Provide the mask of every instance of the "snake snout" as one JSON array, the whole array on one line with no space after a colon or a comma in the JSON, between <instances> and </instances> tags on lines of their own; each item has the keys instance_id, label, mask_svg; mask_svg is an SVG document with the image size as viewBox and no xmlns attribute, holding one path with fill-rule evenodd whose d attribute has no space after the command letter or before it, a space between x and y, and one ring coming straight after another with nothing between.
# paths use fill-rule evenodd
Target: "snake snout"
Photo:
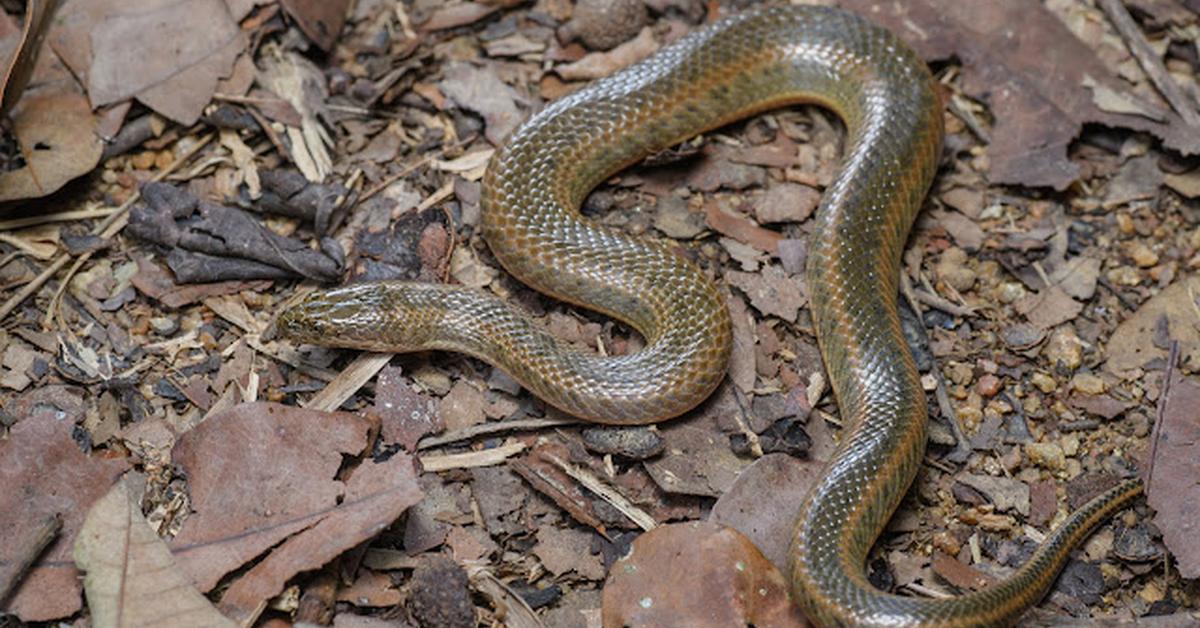
<instances>
[{"instance_id":1,"label":"snake snout","mask_svg":"<svg viewBox=\"0 0 1200 628\"><path fill-rule=\"evenodd\" d=\"M283 337L295 342L320 344L328 346L359 347L364 342L376 340L375 322L369 314L374 310L366 305L360 295L346 294L360 289L358 285L313 293L284 312L277 320L277 329Z\"/></svg>"}]
</instances>

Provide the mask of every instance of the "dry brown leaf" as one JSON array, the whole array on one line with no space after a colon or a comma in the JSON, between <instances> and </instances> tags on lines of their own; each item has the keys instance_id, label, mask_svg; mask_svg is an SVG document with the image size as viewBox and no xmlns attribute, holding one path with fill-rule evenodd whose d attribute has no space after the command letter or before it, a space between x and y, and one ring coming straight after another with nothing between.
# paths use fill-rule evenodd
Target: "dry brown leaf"
<instances>
[{"instance_id":1,"label":"dry brown leaf","mask_svg":"<svg viewBox=\"0 0 1200 628\"><path fill-rule=\"evenodd\" d=\"M13 133L17 137L25 163L24 167L0 174L0 201L6 201L41 197L54 192L73 179L92 170L99 161L104 147L95 132L97 123L85 96L71 92L57 92L28 96L21 101L13 112Z\"/></svg>"},{"instance_id":2,"label":"dry brown leaf","mask_svg":"<svg viewBox=\"0 0 1200 628\"><path fill-rule=\"evenodd\" d=\"M146 521L126 482L118 482L106 495L92 506L74 544L74 556L77 567L86 572L84 583L93 625L98 628L168 625L181 628L200 627L234 627L234 623L219 613L177 566L168 548Z\"/></svg>"},{"instance_id":3,"label":"dry brown leaf","mask_svg":"<svg viewBox=\"0 0 1200 628\"><path fill-rule=\"evenodd\" d=\"M1156 441L1152 446L1148 462L1147 501L1156 512L1154 523L1162 532L1164 542L1175 558L1180 575L1185 578L1200 578L1200 546L1195 542L1200 530L1200 418L1195 409L1200 405L1200 380L1174 373L1169 385L1165 388L1163 405L1156 432Z\"/></svg>"},{"instance_id":4,"label":"dry brown leaf","mask_svg":"<svg viewBox=\"0 0 1200 628\"><path fill-rule=\"evenodd\" d=\"M220 607L223 613L236 619L244 625L250 625L263 609L268 599L280 593L289 579L301 572L320 568L341 554L372 538L389 526L406 510L421 499L422 494L417 484L413 458L401 453L383 462L367 461L356 468L346 484L344 500L334 508L309 521L311 527L289 538L231 585L222 596Z\"/></svg>"},{"instance_id":5,"label":"dry brown leaf","mask_svg":"<svg viewBox=\"0 0 1200 628\"><path fill-rule=\"evenodd\" d=\"M348 9L350 4L350 0L281 0L280 4L295 21L304 34L327 52L333 48L345 22Z\"/></svg>"},{"instance_id":6,"label":"dry brown leaf","mask_svg":"<svg viewBox=\"0 0 1200 628\"><path fill-rule=\"evenodd\" d=\"M515 90L497 77L496 73L487 69L464 63L453 63L448 65L444 72L445 77L438 85L439 89L461 107L476 112L484 118L486 138L494 145L499 145L520 122L524 116L516 104L517 96Z\"/></svg>"},{"instance_id":7,"label":"dry brown leaf","mask_svg":"<svg viewBox=\"0 0 1200 628\"><path fill-rule=\"evenodd\" d=\"M28 537L28 530L48 516L61 515L63 524L58 539L49 546L6 602L8 611L25 621L47 621L71 615L80 608L80 589L77 570L71 560L71 548L89 506L103 495L129 466L125 460L84 454L72 437L72 430L84 414L84 404L78 393L65 386L47 386L24 395L4 409L20 419L11 429L8 437L0 442L0 519L0 562L12 561L21 549L13 545Z\"/></svg>"},{"instance_id":8,"label":"dry brown leaf","mask_svg":"<svg viewBox=\"0 0 1200 628\"><path fill-rule=\"evenodd\" d=\"M1106 366L1108 370L1119 373L1146 366L1151 360L1167 358L1167 352L1163 343L1156 341L1160 326L1164 326L1170 337L1180 342L1181 362L1195 364L1200 362L1200 333L1195 324L1198 305L1196 299L1200 294L1200 277L1187 276L1180 278L1161 292L1140 305L1137 311L1119 325L1108 340Z\"/></svg>"},{"instance_id":9,"label":"dry brown leaf","mask_svg":"<svg viewBox=\"0 0 1200 628\"><path fill-rule=\"evenodd\" d=\"M989 104L995 120L988 149L990 182L1064 189L1079 176L1079 166L1068 159L1066 150L1086 122L1153 133L1168 147L1190 155L1200 151L1200 130L1189 128L1174 112L1164 111L1167 122L1161 123L1139 115L1107 112L1096 106L1086 80L1120 93L1129 91L1092 49L1077 37L1038 0L1008 0L1004 2L963 2L959 0L913 0L906 2L879 2L875 0L840 0L840 4L888 27L913 46L924 59L935 60L957 57L963 64L962 88L971 96Z\"/></svg>"},{"instance_id":10,"label":"dry brown leaf","mask_svg":"<svg viewBox=\"0 0 1200 628\"><path fill-rule=\"evenodd\" d=\"M659 45L650 27L644 27L636 38L626 42L609 51L591 53L577 61L555 67L555 72L566 81L591 80L609 75L627 66L646 58L658 50Z\"/></svg>"},{"instance_id":11,"label":"dry brown leaf","mask_svg":"<svg viewBox=\"0 0 1200 628\"><path fill-rule=\"evenodd\" d=\"M748 626L779 628L806 626L805 620L790 600L786 578L747 538L737 531L711 522L693 522L661 526L635 539L629 554L613 565L603 591L603 625L608 626L686 626L693 628Z\"/></svg>"},{"instance_id":12,"label":"dry brown leaf","mask_svg":"<svg viewBox=\"0 0 1200 628\"><path fill-rule=\"evenodd\" d=\"M822 477L824 462L812 460L799 460L788 455L776 453L764 456L742 471L732 487L717 500L709 517L710 521L735 528L751 540L775 566L782 571L787 569L791 535L804 498L813 484ZM769 500L762 497L771 496Z\"/></svg>"},{"instance_id":13,"label":"dry brown leaf","mask_svg":"<svg viewBox=\"0 0 1200 628\"><path fill-rule=\"evenodd\" d=\"M176 557L203 592L211 589L221 577L296 533L310 527L337 509L346 487L334 479L345 455L358 455L365 449L372 424L364 418L344 412L327 413L268 403L243 404L213 416L179 438L171 458L187 474L194 512L171 544Z\"/></svg>"},{"instance_id":14,"label":"dry brown leaf","mask_svg":"<svg viewBox=\"0 0 1200 628\"><path fill-rule=\"evenodd\" d=\"M0 119L12 110L20 98L33 74L49 26L61 0L28 0L24 24L20 41L8 62L0 88Z\"/></svg>"},{"instance_id":15,"label":"dry brown leaf","mask_svg":"<svg viewBox=\"0 0 1200 628\"><path fill-rule=\"evenodd\" d=\"M99 106L135 97L155 111L184 125L194 124L211 99L219 79L229 75L239 54L246 47L246 39L222 0L196 0L189 2L162 2L158 0L98 0L91 2L71 2L63 8L51 35L52 45L77 76L85 77L92 104Z\"/></svg>"}]
</instances>

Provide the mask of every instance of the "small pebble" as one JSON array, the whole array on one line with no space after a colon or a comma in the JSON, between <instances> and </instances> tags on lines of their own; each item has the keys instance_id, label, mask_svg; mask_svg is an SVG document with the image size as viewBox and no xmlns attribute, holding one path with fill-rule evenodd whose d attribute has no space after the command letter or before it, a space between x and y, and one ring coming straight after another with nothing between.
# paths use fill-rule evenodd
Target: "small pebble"
<instances>
[{"instance_id":1,"label":"small pebble","mask_svg":"<svg viewBox=\"0 0 1200 628\"><path fill-rule=\"evenodd\" d=\"M1025 453L1032 463L1040 467L1054 471L1064 470L1066 467L1066 457L1065 453L1060 445L1056 443L1028 443L1024 445Z\"/></svg>"},{"instance_id":2,"label":"small pebble","mask_svg":"<svg viewBox=\"0 0 1200 628\"><path fill-rule=\"evenodd\" d=\"M1140 268L1148 268L1156 265L1159 261L1159 256L1143 242L1138 241L1134 243L1129 252L1130 257Z\"/></svg>"},{"instance_id":3,"label":"small pebble","mask_svg":"<svg viewBox=\"0 0 1200 628\"><path fill-rule=\"evenodd\" d=\"M579 0L576 5L572 19L559 29L558 35L564 42L579 38L589 49L604 50L612 48L630 39L644 27L648 20L647 8L642 0Z\"/></svg>"},{"instance_id":4,"label":"small pebble","mask_svg":"<svg viewBox=\"0 0 1200 628\"><path fill-rule=\"evenodd\" d=\"M1005 304L1010 304L1021 299L1026 296L1027 291L1021 283L1015 282L1005 282L998 287L996 291L995 298Z\"/></svg>"},{"instance_id":5,"label":"small pebble","mask_svg":"<svg viewBox=\"0 0 1200 628\"><path fill-rule=\"evenodd\" d=\"M1048 394L1054 392L1057 388L1057 382L1050 375L1040 372L1035 372L1030 379L1031 383L1039 389L1043 393Z\"/></svg>"},{"instance_id":6,"label":"small pebble","mask_svg":"<svg viewBox=\"0 0 1200 628\"><path fill-rule=\"evenodd\" d=\"M968 266L968 257L965 251L956 247L952 247L943 252L935 268L935 273L939 280L943 281L959 292L966 292L974 286L976 279L976 272Z\"/></svg>"},{"instance_id":7,"label":"small pebble","mask_svg":"<svg viewBox=\"0 0 1200 628\"><path fill-rule=\"evenodd\" d=\"M1052 365L1064 367L1069 370L1076 370L1082 363L1084 343L1078 336L1073 327L1064 326L1057 329L1052 333L1043 350L1044 355Z\"/></svg>"},{"instance_id":8,"label":"small pebble","mask_svg":"<svg viewBox=\"0 0 1200 628\"><path fill-rule=\"evenodd\" d=\"M1090 395L1098 395L1104 393L1106 389L1106 384L1103 379L1091 373L1083 372L1075 374L1071 381L1071 388L1076 391Z\"/></svg>"},{"instance_id":9,"label":"small pebble","mask_svg":"<svg viewBox=\"0 0 1200 628\"><path fill-rule=\"evenodd\" d=\"M1001 380L994 375L986 374L980 377L976 385L976 390L981 396L990 398L998 393L1001 389Z\"/></svg>"}]
</instances>

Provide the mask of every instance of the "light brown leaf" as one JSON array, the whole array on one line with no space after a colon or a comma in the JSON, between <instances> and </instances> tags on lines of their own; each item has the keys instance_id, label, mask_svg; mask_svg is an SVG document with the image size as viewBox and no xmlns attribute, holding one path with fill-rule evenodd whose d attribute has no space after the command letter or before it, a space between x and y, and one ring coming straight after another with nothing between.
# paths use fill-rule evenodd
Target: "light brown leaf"
<instances>
[{"instance_id":1,"label":"light brown leaf","mask_svg":"<svg viewBox=\"0 0 1200 628\"><path fill-rule=\"evenodd\" d=\"M890 28L929 61L957 57L962 62L962 87L969 95L989 105L995 120L987 150L989 161L988 179L994 184L1007 183L1064 189L1079 177L1079 167L1068 158L1067 149L1087 122L1148 132L1162 140L1167 147L1190 155L1200 151L1200 130L1189 127L1176 113L1164 109L1165 123L1138 115L1109 112L1097 107L1087 83L1106 86L1119 93L1128 92L1127 84L1112 72L1094 50L1079 39L1043 3L1036 0L1007 0L1003 2L963 2L959 0L912 0L905 2L879 2L875 0L841 0L840 4Z\"/></svg>"},{"instance_id":2,"label":"light brown leaf","mask_svg":"<svg viewBox=\"0 0 1200 628\"><path fill-rule=\"evenodd\" d=\"M238 55L246 45L245 38L222 0L198 0L166 3L155 0L122 1L118 3L105 3L101 20L81 26L91 33L91 61L87 74L89 95L94 105L103 105L135 97L154 110L184 125L193 124L210 101L219 79L229 74Z\"/></svg>"},{"instance_id":3,"label":"light brown leaf","mask_svg":"<svg viewBox=\"0 0 1200 628\"><path fill-rule=\"evenodd\" d=\"M71 180L92 170L99 161L103 147L95 132L96 124L86 97L73 92L58 92L26 97L13 112L13 132L20 144L25 167L0 174L0 201L38 198L54 192Z\"/></svg>"},{"instance_id":4,"label":"light brown leaf","mask_svg":"<svg viewBox=\"0 0 1200 628\"><path fill-rule=\"evenodd\" d=\"M166 545L149 525L132 496L126 482L119 482L91 508L75 543L74 555L77 566L86 573L84 583L93 625L99 628L168 625L181 628L235 626L234 622L221 615L209 601L197 591L189 578L179 569Z\"/></svg>"},{"instance_id":5,"label":"light brown leaf","mask_svg":"<svg viewBox=\"0 0 1200 628\"><path fill-rule=\"evenodd\" d=\"M179 562L203 591L211 589L223 576L299 531L309 528L337 508L346 487L334 479L345 455L357 455L366 447L370 421L345 412L328 413L269 403L243 404L209 418L180 438L171 456L187 475L194 512L171 544Z\"/></svg>"}]
</instances>

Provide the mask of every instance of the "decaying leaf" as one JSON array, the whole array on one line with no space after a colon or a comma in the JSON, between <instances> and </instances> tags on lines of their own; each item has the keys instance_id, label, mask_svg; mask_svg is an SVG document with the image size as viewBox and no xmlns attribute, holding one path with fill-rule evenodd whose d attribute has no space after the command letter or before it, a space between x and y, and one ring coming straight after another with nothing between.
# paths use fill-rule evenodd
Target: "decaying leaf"
<instances>
[{"instance_id":1,"label":"decaying leaf","mask_svg":"<svg viewBox=\"0 0 1200 628\"><path fill-rule=\"evenodd\" d=\"M840 4L892 29L929 61L955 56L963 62L963 90L989 105L995 120L988 152L990 182L1032 186L1047 186L1063 190L1079 176L1079 167L1067 158L1067 148L1087 122L1154 133L1168 147L1190 155L1200 151L1200 129L1189 128L1174 112L1164 111L1165 123L1139 115L1105 111L1095 104L1092 91L1098 84L1119 93L1127 91L1099 57L1038 0L978 3L953 0L920 0L880 3L873 0L840 0Z\"/></svg>"},{"instance_id":2,"label":"decaying leaf","mask_svg":"<svg viewBox=\"0 0 1200 628\"><path fill-rule=\"evenodd\" d=\"M1150 451L1152 455L1145 466L1148 471L1147 501L1156 512L1154 522L1162 532L1164 542L1174 557L1181 576L1185 578L1200 578L1200 546L1195 542L1200 530L1200 430L1200 416L1195 411L1200 405L1200 379L1174 373L1169 385L1163 390L1164 398L1156 434L1157 438Z\"/></svg>"},{"instance_id":3,"label":"decaying leaf","mask_svg":"<svg viewBox=\"0 0 1200 628\"><path fill-rule=\"evenodd\" d=\"M8 610L24 621L49 621L70 615L80 608L80 588L77 571L71 559L71 548L89 506L107 492L114 481L130 467L127 461L85 454L72 437L74 426L84 415L83 400L70 387L51 386L31 391L4 409L20 419L12 428L8 437L0 441L0 530L0 561L7 562L15 559L21 548L13 545L28 537L27 531L48 516L62 515L62 529L57 540L50 545L5 602Z\"/></svg>"},{"instance_id":4,"label":"decaying leaf","mask_svg":"<svg viewBox=\"0 0 1200 628\"><path fill-rule=\"evenodd\" d=\"M13 112L13 133L17 137L25 163L24 167L0 174L0 201L6 201L41 197L54 192L73 179L92 170L100 160L103 146L96 134L96 122L86 96L71 92L50 92L23 98Z\"/></svg>"},{"instance_id":5,"label":"decaying leaf","mask_svg":"<svg viewBox=\"0 0 1200 628\"><path fill-rule=\"evenodd\" d=\"M92 506L74 544L74 556L77 567L86 572L84 583L93 626L100 628L123 628L137 626L168 625L182 627L234 627L235 623L223 616L195 587L187 575L178 568L168 548L146 521L126 482L119 482L100 500Z\"/></svg>"},{"instance_id":6,"label":"decaying leaf","mask_svg":"<svg viewBox=\"0 0 1200 628\"><path fill-rule=\"evenodd\" d=\"M358 455L366 446L371 422L348 413L326 413L275 404L245 404L211 417L179 438L172 457L188 477L193 512L171 545L181 565L204 592L212 588L221 577L294 534L315 524L337 507L346 486L333 479L345 455Z\"/></svg>"},{"instance_id":7,"label":"decaying leaf","mask_svg":"<svg viewBox=\"0 0 1200 628\"><path fill-rule=\"evenodd\" d=\"M629 554L613 565L603 591L603 622L605 626L687 626L693 628L748 626L781 628L807 625L797 609L791 604L787 582L781 572L745 537L734 529L709 522L694 522L662 526L644 534L634 541Z\"/></svg>"},{"instance_id":8,"label":"decaying leaf","mask_svg":"<svg viewBox=\"0 0 1200 628\"><path fill-rule=\"evenodd\" d=\"M1200 364L1200 332L1194 324L1200 293L1200 277L1188 276L1180 278L1161 292L1145 302L1128 318L1119 325L1108 340L1106 365L1109 370L1120 373L1145 366L1153 360L1167 358L1166 346L1161 340L1156 342L1164 324L1170 338L1179 341L1182 361L1192 364Z\"/></svg>"},{"instance_id":9,"label":"decaying leaf","mask_svg":"<svg viewBox=\"0 0 1200 628\"><path fill-rule=\"evenodd\" d=\"M46 34L61 0L30 0L27 4L27 10L20 40L8 61L0 87L0 118L4 117L17 103L32 77Z\"/></svg>"}]
</instances>

